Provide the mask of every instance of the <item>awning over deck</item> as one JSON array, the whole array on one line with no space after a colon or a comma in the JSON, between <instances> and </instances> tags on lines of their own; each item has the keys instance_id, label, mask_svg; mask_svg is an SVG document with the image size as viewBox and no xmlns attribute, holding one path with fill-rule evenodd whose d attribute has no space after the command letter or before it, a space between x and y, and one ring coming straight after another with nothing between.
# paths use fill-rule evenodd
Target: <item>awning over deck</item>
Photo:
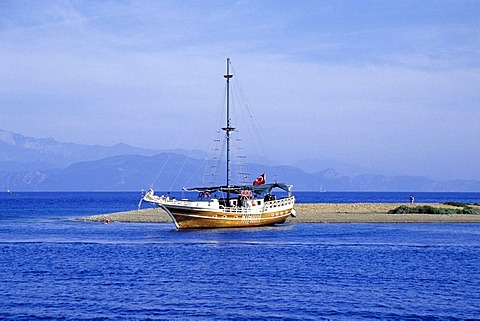
<instances>
[{"instance_id":1,"label":"awning over deck","mask_svg":"<svg viewBox=\"0 0 480 321\"><path fill-rule=\"evenodd\" d=\"M250 190L254 193L259 194L269 194L274 188L278 188L283 190L287 192L290 192L292 185L288 185L281 183L275 183L271 184L264 184L256 186L251 185L241 186L224 186L206 187L202 187L184 188L185 191L191 191L206 192L213 193L219 191L224 192L228 192L236 194L241 194L241 192L246 190Z\"/></svg>"}]
</instances>

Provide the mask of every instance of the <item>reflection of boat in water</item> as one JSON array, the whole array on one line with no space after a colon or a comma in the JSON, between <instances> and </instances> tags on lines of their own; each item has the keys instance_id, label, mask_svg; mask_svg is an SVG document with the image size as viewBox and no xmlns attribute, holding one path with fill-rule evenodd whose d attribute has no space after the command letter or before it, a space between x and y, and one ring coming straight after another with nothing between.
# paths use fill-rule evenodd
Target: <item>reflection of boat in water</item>
<instances>
[{"instance_id":1,"label":"reflection of boat in water","mask_svg":"<svg viewBox=\"0 0 480 321\"><path fill-rule=\"evenodd\" d=\"M249 227L271 225L284 222L291 215L295 216L294 204L295 198L291 194L291 185L276 183L266 185L265 174L260 175L252 185L232 185L230 177L230 146L231 132L236 129L231 125L229 99L229 81L234 76L229 73L230 61L227 58L227 72L225 76L227 84L226 97L226 126L221 130L225 131L226 149L226 185L222 186L185 188L186 191L196 191L200 194L197 200L184 199L180 200L172 199L168 197L155 195L152 188L143 196L142 200L156 205L165 210L173 220L177 228L181 229L190 228L214 228L237 227ZM280 189L287 192L287 196L278 198L271 194L273 189ZM217 198L215 193L222 193L222 197Z\"/></svg>"}]
</instances>

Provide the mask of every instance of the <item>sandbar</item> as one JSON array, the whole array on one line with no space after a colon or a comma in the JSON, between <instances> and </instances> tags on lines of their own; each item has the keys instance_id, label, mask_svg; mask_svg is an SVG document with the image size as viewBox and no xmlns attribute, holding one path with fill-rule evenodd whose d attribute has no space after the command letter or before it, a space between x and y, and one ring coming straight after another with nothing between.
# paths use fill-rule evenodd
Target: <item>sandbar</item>
<instances>
[{"instance_id":1,"label":"sandbar","mask_svg":"<svg viewBox=\"0 0 480 321\"><path fill-rule=\"evenodd\" d=\"M345 204L341 203L311 203L307 204L296 204L295 207L297 217L288 217L287 222L294 223L480 223L480 206L476 205L470 206L475 209L477 214L388 214L388 211L405 204L393 203L349 203ZM103 222L107 221L112 222L158 223L173 222L165 211L159 208L145 209L89 216L79 218L78 220ZM442 204L419 204L415 204L415 206L427 205L435 207L441 207L454 208L450 206Z\"/></svg>"}]
</instances>

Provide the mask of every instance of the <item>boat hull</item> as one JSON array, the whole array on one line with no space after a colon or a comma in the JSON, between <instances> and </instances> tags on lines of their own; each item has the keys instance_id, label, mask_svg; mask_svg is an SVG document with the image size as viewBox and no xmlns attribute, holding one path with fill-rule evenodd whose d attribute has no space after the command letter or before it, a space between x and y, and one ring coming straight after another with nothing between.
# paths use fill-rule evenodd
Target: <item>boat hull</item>
<instances>
[{"instance_id":1,"label":"boat hull","mask_svg":"<svg viewBox=\"0 0 480 321\"><path fill-rule=\"evenodd\" d=\"M206 210L163 204L161 207L167 211L178 229L220 228L231 228L252 227L265 226L284 223L289 216L292 215L294 205L264 212L216 210Z\"/></svg>"}]
</instances>

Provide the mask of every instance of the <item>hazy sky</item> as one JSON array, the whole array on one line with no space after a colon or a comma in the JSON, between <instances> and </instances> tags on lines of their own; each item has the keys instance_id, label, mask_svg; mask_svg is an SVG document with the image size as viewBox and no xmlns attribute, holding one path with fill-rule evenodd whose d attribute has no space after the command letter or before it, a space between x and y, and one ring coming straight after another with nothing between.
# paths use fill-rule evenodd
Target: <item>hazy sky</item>
<instances>
[{"instance_id":1,"label":"hazy sky","mask_svg":"<svg viewBox=\"0 0 480 321\"><path fill-rule=\"evenodd\" d=\"M333 159L397 174L421 175L436 178L480 179L480 1L147 1L34 1L2 0L0 7L0 129L35 137L52 137L63 142L109 145L121 142L137 146L158 149L179 147L209 149L213 135L210 123L222 102L224 86L225 59L229 56L239 77L251 109L273 141L271 147L281 162L286 163L308 158Z\"/></svg>"}]
</instances>

